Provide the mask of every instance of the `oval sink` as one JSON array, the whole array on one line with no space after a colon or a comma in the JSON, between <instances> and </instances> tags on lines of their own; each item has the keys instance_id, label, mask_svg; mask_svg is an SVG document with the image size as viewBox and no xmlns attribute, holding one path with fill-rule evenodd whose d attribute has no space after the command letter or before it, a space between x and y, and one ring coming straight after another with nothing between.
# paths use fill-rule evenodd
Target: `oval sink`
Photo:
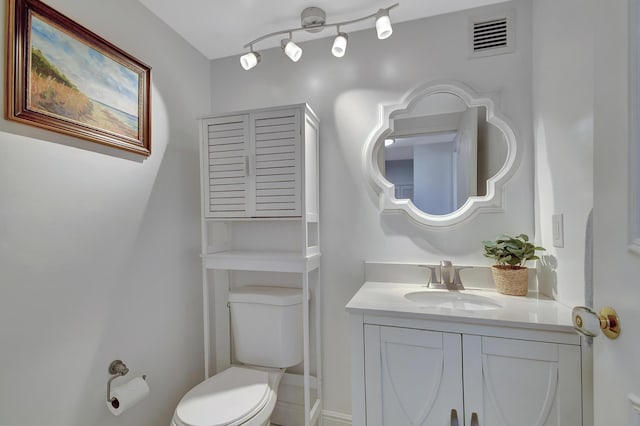
<instances>
[{"instance_id":1,"label":"oval sink","mask_svg":"<svg viewBox=\"0 0 640 426\"><path fill-rule=\"evenodd\" d=\"M456 292L420 291L405 294L405 298L415 303L426 307L443 308L455 310L471 310L475 311L482 310L492 310L502 308L500 304L494 300L488 297L473 294Z\"/></svg>"}]
</instances>

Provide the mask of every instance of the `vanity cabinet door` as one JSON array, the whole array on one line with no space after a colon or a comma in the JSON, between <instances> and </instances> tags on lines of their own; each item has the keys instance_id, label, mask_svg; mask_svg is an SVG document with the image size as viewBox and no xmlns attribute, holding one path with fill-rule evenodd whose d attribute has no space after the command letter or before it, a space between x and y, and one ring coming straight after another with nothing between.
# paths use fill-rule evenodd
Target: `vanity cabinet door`
<instances>
[{"instance_id":1,"label":"vanity cabinet door","mask_svg":"<svg viewBox=\"0 0 640 426\"><path fill-rule=\"evenodd\" d=\"M467 335L463 335L464 390L465 400L465 424L476 426L582 426L581 379L581 355L579 346ZM477 420L472 421L475 412Z\"/></svg>"},{"instance_id":2,"label":"vanity cabinet door","mask_svg":"<svg viewBox=\"0 0 640 426\"><path fill-rule=\"evenodd\" d=\"M461 334L455 334L366 324L364 328L365 351L366 411L366 422L367 426L382 425L392 426L407 425L463 425L462 361ZM455 412L459 423L451 422Z\"/></svg>"}]
</instances>

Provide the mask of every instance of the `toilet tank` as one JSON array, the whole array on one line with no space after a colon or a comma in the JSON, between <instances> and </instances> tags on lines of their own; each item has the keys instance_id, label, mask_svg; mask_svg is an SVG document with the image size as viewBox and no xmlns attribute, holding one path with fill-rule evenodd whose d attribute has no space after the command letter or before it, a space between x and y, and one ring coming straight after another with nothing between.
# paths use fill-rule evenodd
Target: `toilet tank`
<instances>
[{"instance_id":1,"label":"toilet tank","mask_svg":"<svg viewBox=\"0 0 640 426\"><path fill-rule=\"evenodd\" d=\"M267 367L285 368L297 365L303 360L302 311L302 289L265 286L248 286L232 290L229 294L229 300L231 315L231 329L235 359L241 363Z\"/></svg>"}]
</instances>

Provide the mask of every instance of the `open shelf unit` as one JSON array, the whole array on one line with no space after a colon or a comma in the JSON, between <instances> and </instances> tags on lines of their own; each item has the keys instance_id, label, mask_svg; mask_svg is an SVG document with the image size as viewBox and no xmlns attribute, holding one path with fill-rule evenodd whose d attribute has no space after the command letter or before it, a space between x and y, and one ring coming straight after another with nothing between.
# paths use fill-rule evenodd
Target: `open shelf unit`
<instances>
[{"instance_id":1,"label":"open shelf unit","mask_svg":"<svg viewBox=\"0 0 640 426\"><path fill-rule=\"evenodd\" d=\"M263 251L240 251L234 250L230 251L210 254L203 256L203 260L207 269L224 269L241 270L262 271L304 273L308 272L319 267L320 261L320 253L303 256L299 253L288 251L275 252Z\"/></svg>"},{"instance_id":2,"label":"open shelf unit","mask_svg":"<svg viewBox=\"0 0 640 426\"><path fill-rule=\"evenodd\" d=\"M306 104L222 114L200 118L202 195L202 259L205 379L229 367L234 362L227 303L229 290L242 285L273 285L301 288L303 297L303 362L286 373L279 388L289 387L287 391L280 392L272 420L284 426L317 425L322 405L320 303L320 267L318 161L318 119Z\"/></svg>"}]
</instances>

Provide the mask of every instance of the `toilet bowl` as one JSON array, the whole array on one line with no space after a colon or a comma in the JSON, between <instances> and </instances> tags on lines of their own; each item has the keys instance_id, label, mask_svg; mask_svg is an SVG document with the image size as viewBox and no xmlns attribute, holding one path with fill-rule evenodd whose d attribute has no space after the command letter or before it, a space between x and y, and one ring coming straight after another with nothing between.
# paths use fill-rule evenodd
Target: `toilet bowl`
<instances>
[{"instance_id":1,"label":"toilet bowl","mask_svg":"<svg viewBox=\"0 0 640 426\"><path fill-rule=\"evenodd\" d=\"M171 426L260 426L267 425L276 403L278 386L284 373L284 369L241 366L233 366L202 382L190 390L180 401L175 411L172 421Z\"/></svg>"},{"instance_id":2,"label":"toilet bowl","mask_svg":"<svg viewBox=\"0 0 640 426\"><path fill-rule=\"evenodd\" d=\"M301 318L302 314L302 293L300 289L265 286L245 286L229 292L230 319L235 361L243 364L232 366L197 385L182 398L175 410L171 426L267 426L276 404L278 387L286 368L299 364L303 359Z\"/></svg>"}]
</instances>

